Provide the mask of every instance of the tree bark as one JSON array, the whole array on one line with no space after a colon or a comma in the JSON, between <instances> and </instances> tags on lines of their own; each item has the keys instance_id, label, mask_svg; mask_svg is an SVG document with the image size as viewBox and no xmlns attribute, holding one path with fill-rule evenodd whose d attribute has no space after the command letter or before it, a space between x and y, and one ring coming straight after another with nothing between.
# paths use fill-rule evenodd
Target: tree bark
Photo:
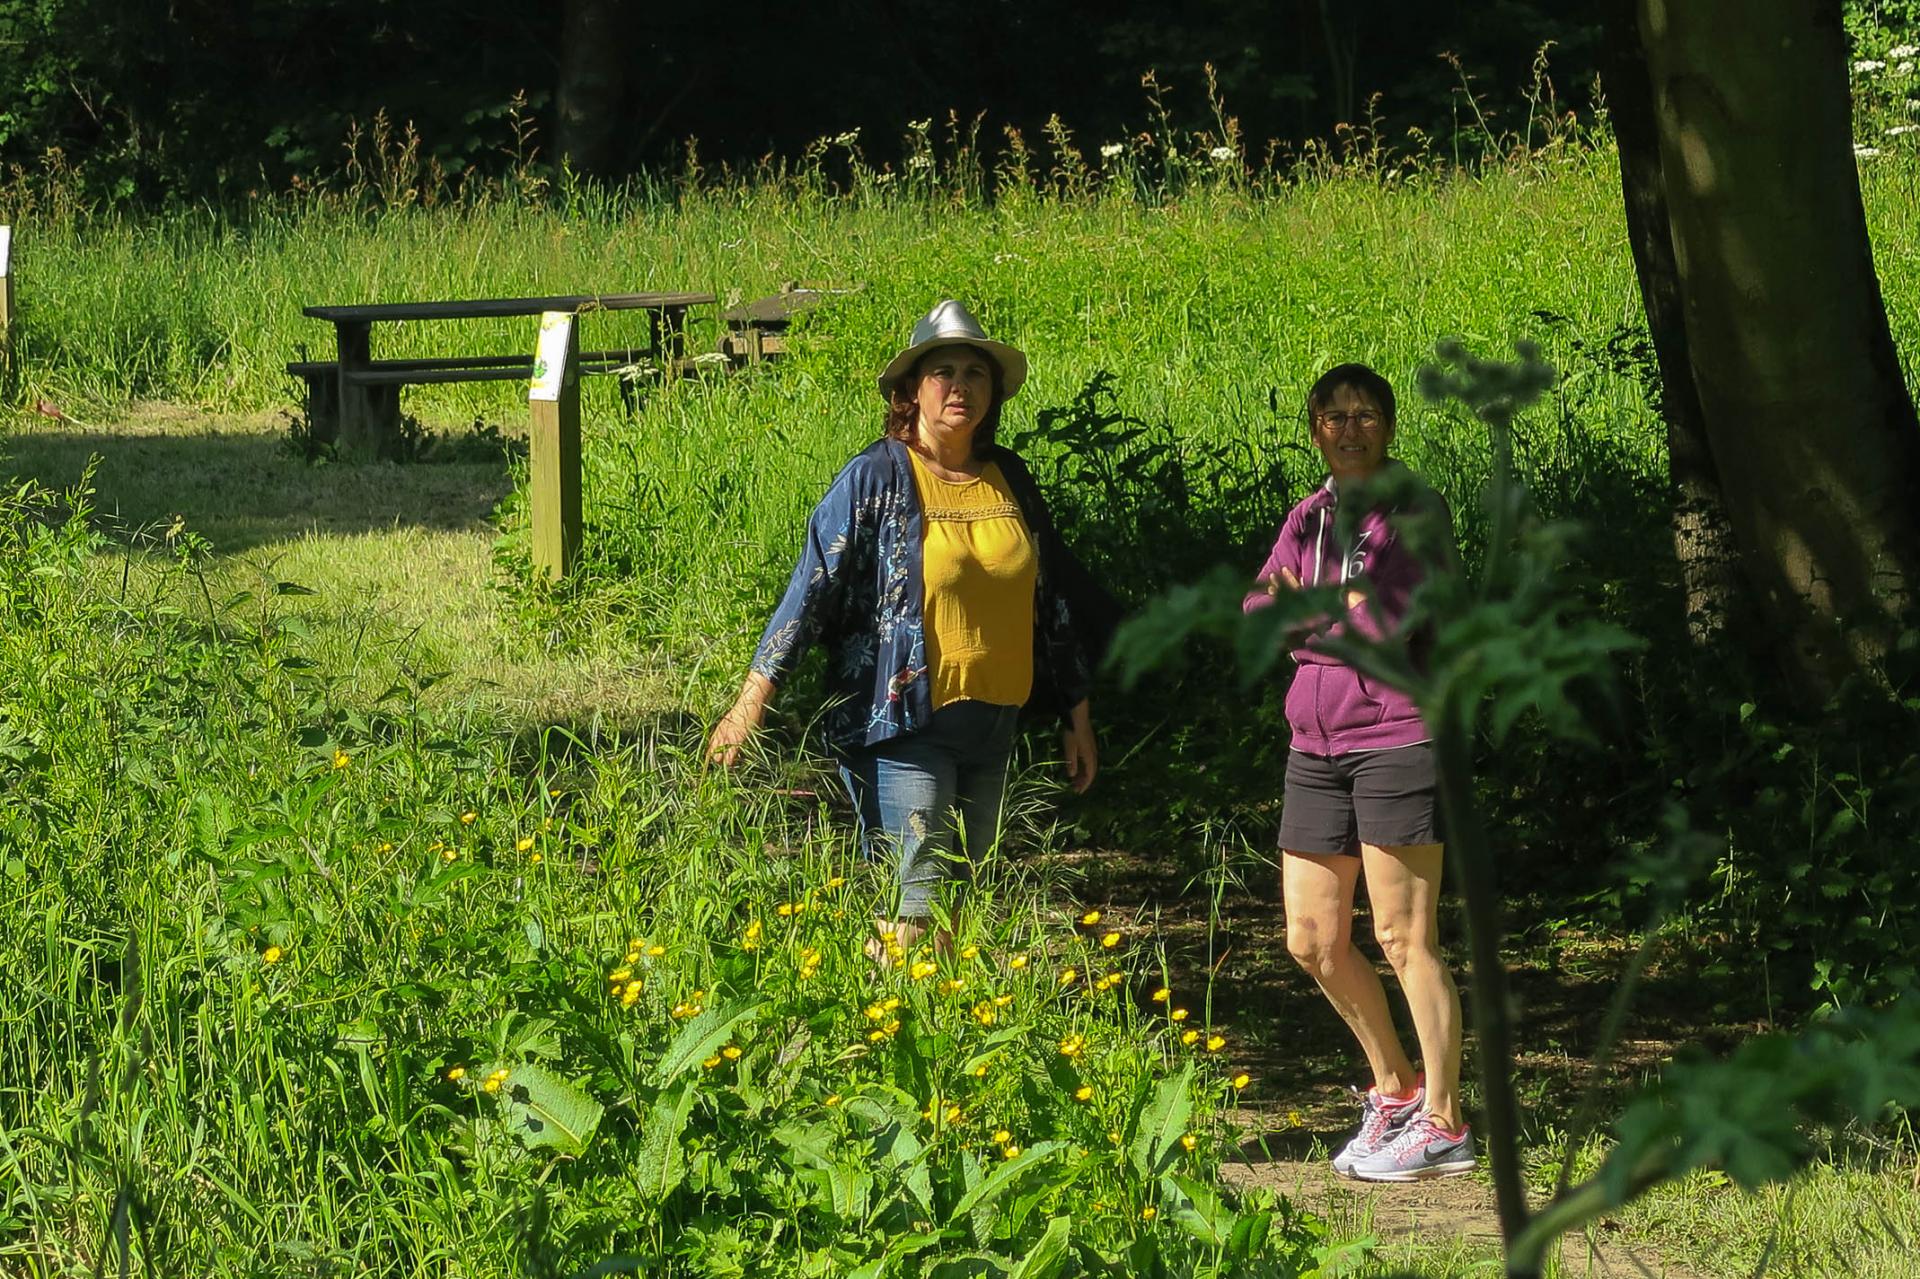
<instances>
[{"instance_id":1,"label":"tree bark","mask_svg":"<svg viewBox=\"0 0 1920 1279\"><path fill-rule=\"evenodd\" d=\"M632 16L629 5L620 0L567 0L564 9L556 106L558 158L578 173L604 176L613 172L620 157L614 155L630 63L627 54Z\"/></svg>"},{"instance_id":2,"label":"tree bark","mask_svg":"<svg viewBox=\"0 0 1920 1279\"><path fill-rule=\"evenodd\" d=\"M1846 674L1874 667L1889 650L1920 584L1920 425L1901 377L1872 261L1852 142L1846 52L1838 0L1638 0L1691 366L1730 521L1765 614L1778 627L1788 665L1806 695L1819 696Z\"/></svg>"},{"instance_id":3,"label":"tree bark","mask_svg":"<svg viewBox=\"0 0 1920 1279\"><path fill-rule=\"evenodd\" d=\"M1739 554L1722 499L1720 480L1693 377L1653 106L1653 93L1638 29L1636 0L1607 0L1603 15L1603 73L1608 113L1619 155L1626 226L1660 380L1656 406L1665 424L1669 459L1670 531L1682 582L1687 630L1697 648L1717 647L1726 636L1741 591Z\"/></svg>"}]
</instances>

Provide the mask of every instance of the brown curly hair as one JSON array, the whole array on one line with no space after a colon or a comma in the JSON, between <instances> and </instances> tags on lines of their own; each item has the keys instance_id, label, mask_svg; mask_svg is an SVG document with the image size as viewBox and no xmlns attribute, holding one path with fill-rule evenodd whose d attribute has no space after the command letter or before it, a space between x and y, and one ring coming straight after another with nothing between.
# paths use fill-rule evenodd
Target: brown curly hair
<instances>
[{"instance_id":1,"label":"brown curly hair","mask_svg":"<svg viewBox=\"0 0 1920 1279\"><path fill-rule=\"evenodd\" d=\"M998 361L985 351L968 343L949 343L924 352L907 373L901 376L889 390L884 433L889 438L904 441L912 439L917 422L917 391L925 361L934 354L958 346L967 348L984 360L992 372L992 402L973 436L974 451L978 454L994 444L1004 401L1004 373Z\"/></svg>"}]
</instances>

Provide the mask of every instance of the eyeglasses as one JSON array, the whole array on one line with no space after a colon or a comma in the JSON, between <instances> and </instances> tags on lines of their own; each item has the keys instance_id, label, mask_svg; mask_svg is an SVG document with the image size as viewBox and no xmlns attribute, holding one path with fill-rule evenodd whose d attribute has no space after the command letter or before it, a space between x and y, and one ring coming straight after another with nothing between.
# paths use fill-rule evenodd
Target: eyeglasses
<instances>
[{"instance_id":1,"label":"eyeglasses","mask_svg":"<svg viewBox=\"0 0 1920 1279\"><path fill-rule=\"evenodd\" d=\"M1326 411L1315 414L1313 419L1316 425L1332 433L1338 433L1351 424L1366 433L1380 429L1384 418L1378 411L1368 409L1351 412Z\"/></svg>"}]
</instances>

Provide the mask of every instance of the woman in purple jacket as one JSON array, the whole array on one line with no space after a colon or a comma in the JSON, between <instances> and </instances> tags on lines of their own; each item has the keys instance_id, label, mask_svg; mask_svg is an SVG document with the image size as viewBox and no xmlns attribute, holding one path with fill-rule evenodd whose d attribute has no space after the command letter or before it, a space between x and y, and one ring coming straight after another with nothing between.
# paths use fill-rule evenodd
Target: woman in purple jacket
<instances>
[{"instance_id":1,"label":"woman in purple jacket","mask_svg":"<svg viewBox=\"0 0 1920 1279\"><path fill-rule=\"evenodd\" d=\"M1344 587L1345 610L1302 640L1294 652L1297 668L1285 705L1291 733L1280 836L1288 946L1356 1036L1372 1073L1359 1131L1332 1159L1337 1173L1365 1180L1402 1181L1463 1173L1474 1165L1474 1144L1458 1105L1462 1013L1457 988L1438 946L1437 917L1444 849L1437 823L1432 745L1417 709L1405 694L1379 685L1320 649L1317 636L1347 627L1375 639L1396 628L1426 569L1397 533L1390 510L1374 509L1360 517L1348 546L1339 538L1336 514L1342 491L1400 464L1386 456L1395 431L1395 398L1388 381L1363 364L1343 364L1322 375L1306 396L1309 430L1330 471L1325 483L1290 512L1244 608L1268 606L1281 591L1331 585ZM1409 1003L1426 1073L1417 1074L1396 1033L1379 976L1351 939L1355 887L1364 874L1376 935Z\"/></svg>"}]
</instances>

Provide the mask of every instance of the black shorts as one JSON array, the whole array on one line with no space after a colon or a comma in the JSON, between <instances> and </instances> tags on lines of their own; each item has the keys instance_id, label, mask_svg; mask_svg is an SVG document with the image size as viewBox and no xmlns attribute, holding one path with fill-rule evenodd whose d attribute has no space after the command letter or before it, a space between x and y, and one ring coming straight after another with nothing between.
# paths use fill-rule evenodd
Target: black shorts
<instances>
[{"instance_id":1,"label":"black shorts","mask_svg":"<svg viewBox=\"0 0 1920 1279\"><path fill-rule=\"evenodd\" d=\"M1382 847L1429 845L1443 842L1437 813L1434 758L1429 742L1410 746L1327 757L1289 751L1279 843L1283 850L1302 853L1358 855L1362 843Z\"/></svg>"}]
</instances>

